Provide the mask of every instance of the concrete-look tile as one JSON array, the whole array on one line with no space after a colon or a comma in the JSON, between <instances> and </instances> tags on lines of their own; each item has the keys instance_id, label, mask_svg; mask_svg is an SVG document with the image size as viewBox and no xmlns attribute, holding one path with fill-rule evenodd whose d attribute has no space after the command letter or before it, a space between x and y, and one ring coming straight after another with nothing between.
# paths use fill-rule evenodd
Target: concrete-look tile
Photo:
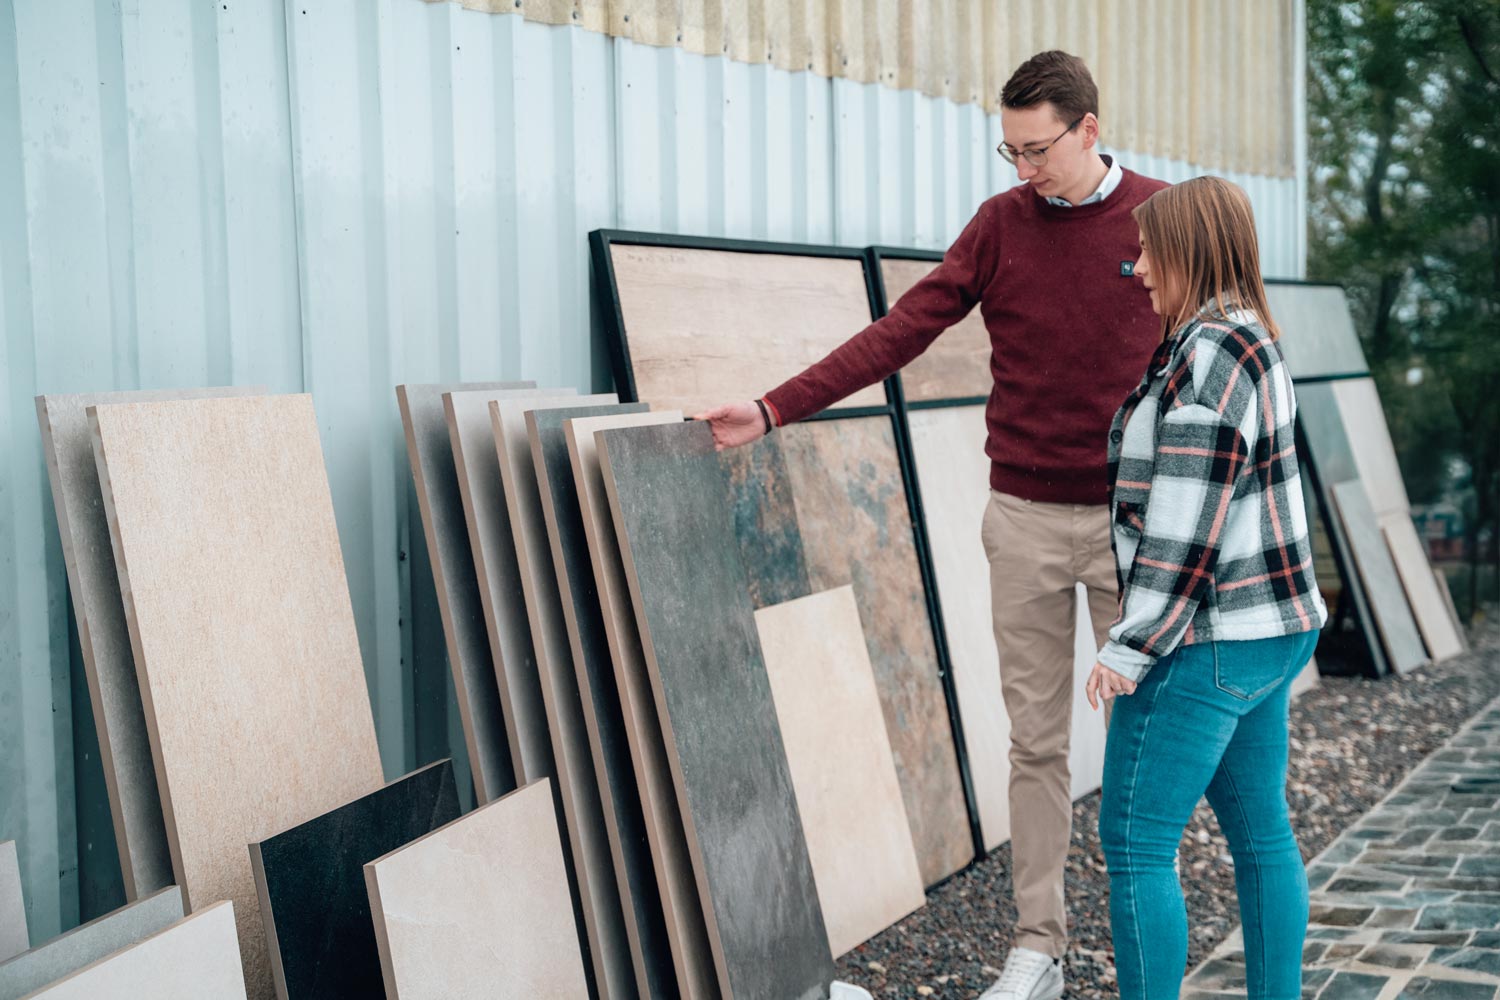
<instances>
[{"instance_id":1,"label":"concrete-look tile","mask_svg":"<svg viewBox=\"0 0 1500 1000\"><path fill-rule=\"evenodd\" d=\"M576 390L562 389L480 390L445 392L442 399L473 562L516 782L525 783L554 775L553 754L519 567L489 411L489 402L498 399L560 400L577 403Z\"/></svg>"},{"instance_id":2,"label":"concrete-look tile","mask_svg":"<svg viewBox=\"0 0 1500 1000\"><path fill-rule=\"evenodd\" d=\"M273 994L268 953L246 845L380 787L383 773L312 397L292 395L101 405L88 410L176 877L190 912L221 898L234 901L247 989L256 1000Z\"/></svg>"},{"instance_id":3,"label":"concrete-look tile","mask_svg":"<svg viewBox=\"0 0 1500 1000\"><path fill-rule=\"evenodd\" d=\"M1380 530L1365 482L1352 480L1333 485L1335 501L1387 655L1397 672L1404 673L1426 662L1428 658L1417 630L1407 598Z\"/></svg>"},{"instance_id":4,"label":"concrete-look tile","mask_svg":"<svg viewBox=\"0 0 1500 1000\"><path fill-rule=\"evenodd\" d=\"M681 806L721 986L726 995L805 1000L824 997L833 976L833 964L753 616L746 575L733 534L728 477L719 463L706 424L609 429L595 436L648 669Z\"/></svg>"},{"instance_id":5,"label":"concrete-look tile","mask_svg":"<svg viewBox=\"0 0 1500 1000\"><path fill-rule=\"evenodd\" d=\"M646 820L646 830L666 922L679 993L690 1000L717 997L719 989L667 752L637 628L634 610L598 457L595 434L602 430L624 427L681 424L681 411L656 412L565 420L564 427L587 538L587 545L626 730L627 741Z\"/></svg>"},{"instance_id":6,"label":"concrete-look tile","mask_svg":"<svg viewBox=\"0 0 1500 1000\"><path fill-rule=\"evenodd\" d=\"M636 398L658 408L678 409L691 416L725 402L758 397L815 363L871 322L872 314L861 259L614 244L609 249ZM840 406L877 406L886 403L883 387L877 384L850 395ZM766 323L763 314L765 303L774 301L779 314L796 318L796 323Z\"/></svg>"},{"instance_id":7,"label":"concrete-look tile","mask_svg":"<svg viewBox=\"0 0 1500 1000\"><path fill-rule=\"evenodd\" d=\"M279 997L294 1000L345 997L352 999L379 995L382 980L362 866L458 818L459 808L451 761L444 760L407 775L363 797L249 847Z\"/></svg>"},{"instance_id":8,"label":"concrete-look tile","mask_svg":"<svg viewBox=\"0 0 1500 1000\"><path fill-rule=\"evenodd\" d=\"M1354 326L1345 291L1340 287L1273 282L1266 282L1266 296L1271 309L1288 331L1281 344L1289 370L1298 380L1319 376L1357 374L1367 370L1367 364Z\"/></svg>"},{"instance_id":9,"label":"concrete-look tile","mask_svg":"<svg viewBox=\"0 0 1500 1000\"><path fill-rule=\"evenodd\" d=\"M583 997L590 994L568 887L550 781L543 779L498 799L393 852L363 866L386 992L392 1000L465 1000L498 997Z\"/></svg>"},{"instance_id":10,"label":"concrete-look tile","mask_svg":"<svg viewBox=\"0 0 1500 1000\"><path fill-rule=\"evenodd\" d=\"M991 340L980 309L976 309L936 340L917 358L901 371L903 389L907 402L923 402L987 396L995 386L990 370ZM895 259L882 256L880 266L888 305L892 306L909 290L936 267L936 262L930 261ZM983 437L966 443L979 451ZM988 483L987 474L980 482Z\"/></svg>"},{"instance_id":11,"label":"concrete-look tile","mask_svg":"<svg viewBox=\"0 0 1500 1000\"><path fill-rule=\"evenodd\" d=\"M1360 479L1367 490L1373 512L1378 517L1397 513L1409 516L1410 505L1381 402L1373 378L1336 380L1330 384L1344 424L1348 431L1351 448ZM1375 540L1382 540L1378 527L1372 533Z\"/></svg>"},{"instance_id":12,"label":"concrete-look tile","mask_svg":"<svg viewBox=\"0 0 1500 1000\"><path fill-rule=\"evenodd\" d=\"M847 586L757 611L755 618L832 953L841 956L926 903L924 890L853 590Z\"/></svg>"},{"instance_id":13,"label":"concrete-look tile","mask_svg":"<svg viewBox=\"0 0 1500 1000\"><path fill-rule=\"evenodd\" d=\"M102 498L87 413L90 405L260 395L266 388L259 387L156 390L37 396L37 413L69 587L90 695L126 897L134 900L173 883L173 874L160 798L106 514Z\"/></svg>"},{"instance_id":14,"label":"concrete-look tile","mask_svg":"<svg viewBox=\"0 0 1500 1000\"><path fill-rule=\"evenodd\" d=\"M16 841L0 841L0 962L28 950L29 938L20 874Z\"/></svg>"},{"instance_id":15,"label":"concrete-look tile","mask_svg":"<svg viewBox=\"0 0 1500 1000\"><path fill-rule=\"evenodd\" d=\"M232 902L222 901L206 907L156 933L92 963L30 994L27 1000L139 1000L145 996L156 1000L245 1000L247 994L236 937L236 919Z\"/></svg>"},{"instance_id":16,"label":"concrete-look tile","mask_svg":"<svg viewBox=\"0 0 1500 1000\"><path fill-rule=\"evenodd\" d=\"M169 886L99 917L0 964L0 1000L17 1000L94 962L163 930L184 916L182 894L176 886Z\"/></svg>"},{"instance_id":17,"label":"concrete-look tile","mask_svg":"<svg viewBox=\"0 0 1500 1000\"><path fill-rule=\"evenodd\" d=\"M516 787L513 759L508 747L496 673L474 566L474 556L465 520L452 443L444 413L443 394L451 392L533 389L533 383L521 382L397 385L396 392L417 498L476 795L478 803L489 802Z\"/></svg>"},{"instance_id":18,"label":"concrete-look tile","mask_svg":"<svg viewBox=\"0 0 1500 1000\"><path fill-rule=\"evenodd\" d=\"M654 874L641 797L632 763L621 701L597 595L578 488L573 471L564 426L570 419L645 414L645 404L531 410L523 415L535 471L560 613L567 635L566 657L549 664L550 671L571 669L578 694L599 797L637 985L642 997L662 996L676 984L661 897Z\"/></svg>"},{"instance_id":19,"label":"concrete-look tile","mask_svg":"<svg viewBox=\"0 0 1500 1000\"><path fill-rule=\"evenodd\" d=\"M554 784L562 809L564 841L575 878L596 983L602 998L630 997L637 991L624 903L615 874L598 775L589 742L579 675L574 669L533 457L527 435L525 413L532 410L619 405L614 393L589 396L529 399L505 398L490 400L491 447L495 449L519 575L527 626L530 632L546 733L550 741Z\"/></svg>"}]
</instances>

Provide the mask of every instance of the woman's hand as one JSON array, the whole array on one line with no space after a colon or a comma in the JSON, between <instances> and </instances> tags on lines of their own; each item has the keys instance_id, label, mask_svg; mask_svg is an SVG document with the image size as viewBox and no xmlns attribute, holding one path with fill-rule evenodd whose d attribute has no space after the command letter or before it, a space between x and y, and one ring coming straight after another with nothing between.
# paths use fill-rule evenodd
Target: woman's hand
<instances>
[{"instance_id":1,"label":"woman's hand","mask_svg":"<svg viewBox=\"0 0 1500 1000\"><path fill-rule=\"evenodd\" d=\"M766 435L765 419L759 407L754 401L724 405L697 415L693 419L710 423L716 449L720 451L749 444Z\"/></svg>"},{"instance_id":2,"label":"woman's hand","mask_svg":"<svg viewBox=\"0 0 1500 1000\"><path fill-rule=\"evenodd\" d=\"M1091 707L1098 711L1101 701L1107 702L1118 695L1130 695L1136 693L1136 683L1105 666L1100 662L1096 662L1087 683L1086 694Z\"/></svg>"}]
</instances>

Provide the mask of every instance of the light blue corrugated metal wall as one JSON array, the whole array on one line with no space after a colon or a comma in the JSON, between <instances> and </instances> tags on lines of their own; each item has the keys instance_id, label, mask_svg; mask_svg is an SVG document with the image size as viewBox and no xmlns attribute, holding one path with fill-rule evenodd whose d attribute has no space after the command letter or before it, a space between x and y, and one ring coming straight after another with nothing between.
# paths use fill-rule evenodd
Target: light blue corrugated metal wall
<instances>
[{"instance_id":1,"label":"light blue corrugated metal wall","mask_svg":"<svg viewBox=\"0 0 1500 1000\"><path fill-rule=\"evenodd\" d=\"M421 740L414 687L442 671L440 646L413 634L413 509L392 386L399 382L521 377L584 388L608 378L591 337L586 232L601 225L778 240L943 247L984 197L1015 181L993 152L999 122L977 108L909 92L785 72L415 0L0 0L0 656L0 838L19 840L33 936L51 936L90 914L89 879L112 864L109 827L74 796L99 797L97 761L88 760L90 713L72 697L75 663L62 563L31 400L39 392L263 382L276 390L314 393L385 766L395 776L431 750L431 733ZM1303 212L1293 179L1240 178L1257 202L1268 271L1296 274ZM1128 165L1173 180L1196 173L1188 166L1122 155Z\"/></svg>"}]
</instances>

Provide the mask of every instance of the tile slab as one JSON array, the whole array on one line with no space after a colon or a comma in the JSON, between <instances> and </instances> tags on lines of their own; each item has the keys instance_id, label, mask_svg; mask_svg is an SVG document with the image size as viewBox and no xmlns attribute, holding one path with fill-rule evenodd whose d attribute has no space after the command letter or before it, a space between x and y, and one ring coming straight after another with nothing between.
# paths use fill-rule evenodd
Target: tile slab
<instances>
[{"instance_id":1,"label":"tile slab","mask_svg":"<svg viewBox=\"0 0 1500 1000\"><path fill-rule=\"evenodd\" d=\"M1360 479L1364 482L1372 508L1378 517L1396 513L1410 513L1410 504L1380 399L1373 378L1362 378L1332 382L1334 396L1347 431Z\"/></svg>"},{"instance_id":2,"label":"tile slab","mask_svg":"<svg viewBox=\"0 0 1500 1000\"><path fill-rule=\"evenodd\" d=\"M364 867L387 995L394 1000L484 1000L491 998L574 998L589 995L569 894L550 780L542 779L498 799Z\"/></svg>"},{"instance_id":3,"label":"tile slab","mask_svg":"<svg viewBox=\"0 0 1500 1000\"><path fill-rule=\"evenodd\" d=\"M247 996L236 936L236 917L231 901L222 901L206 907L155 934L95 962L70 975L28 995L28 1000L139 1000L145 996L155 1000L244 1000Z\"/></svg>"},{"instance_id":4,"label":"tile slab","mask_svg":"<svg viewBox=\"0 0 1500 1000\"><path fill-rule=\"evenodd\" d=\"M15 1000L164 929L184 917L182 894L176 886L169 886L114 910L0 964L0 1000Z\"/></svg>"},{"instance_id":5,"label":"tile slab","mask_svg":"<svg viewBox=\"0 0 1500 1000\"><path fill-rule=\"evenodd\" d=\"M553 774L552 747L547 732L535 652L526 615L520 574L488 409L489 401L501 398L545 399L577 396L573 389L449 391L442 398L485 623L516 781L524 783Z\"/></svg>"},{"instance_id":6,"label":"tile slab","mask_svg":"<svg viewBox=\"0 0 1500 1000\"><path fill-rule=\"evenodd\" d=\"M1280 344L1293 379L1364 372L1367 365L1353 322L1344 290L1340 287L1268 282L1266 286L1267 303L1282 333Z\"/></svg>"},{"instance_id":7,"label":"tile slab","mask_svg":"<svg viewBox=\"0 0 1500 1000\"><path fill-rule=\"evenodd\" d=\"M638 788L643 803L648 839L652 851L659 895L662 900L679 992L691 1000L711 1000L720 994L669 762L645 661L597 451L596 433L620 427L681 424L681 411L659 411L642 414L567 420L564 427L584 517L583 521L596 586Z\"/></svg>"},{"instance_id":8,"label":"tile slab","mask_svg":"<svg viewBox=\"0 0 1500 1000\"><path fill-rule=\"evenodd\" d=\"M564 425L570 420L614 416L638 416L647 412L646 404L618 404L610 406L532 410L524 414L563 620L567 635L569 657L579 694L638 990L644 997L674 996L677 990L661 897L657 886L640 791L635 776L619 692L592 569L588 541Z\"/></svg>"},{"instance_id":9,"label":"tile slab","mask_svg":"<svg viewBox=\"0 0 1500 1000\"><path fill-rule=\"evenodd\" d=\"M191 912L222 898L234 901L247 991L256 1000L273 995L268 953L246 845L381 786L383 775L312 397L291 395L92 406L88 411L176 878Z\"/></svg>"},{"instance_id":10,"label":"tile slab","mask_svg":"<svg viewBox=\"0 0 1500 1000\"><path fill-rule=\"evenodd\" d=\"M531 633L545 722L552 749L554 787L561 800L565 842L572 862L596 981L602 998L632 997L636 989L623 907L614 873L599 784L589 743L577 673L573 669L535 468L526 431L525 415L529 410L619 405L614 393L590 396L530 400L520 399L493 400L489 404L493 445L496 451L520 578L527 623Z\"/></svg>"},{"instance_id":11,"label":"tile slab","mask_svg":"<svg viewBox=\"0 0 1500 1000\"><path fill-rule=\"evenodd\" d=\"M901 372L904 395L908 402L988 396L995 387L990 367L992 345L980 309L975 308L969 315L940 335L924 353L905 367ZM880 263L888 308L894 308L901 297L937 267L936 262L882 257Z\"/></svg>"},{"instance_id":12,"label":"tile slab","mask_svg":"<svg viewBox=\"0 0 1500 1000\"><path fill-rule=\"evenodd\" d=\"M1356 480L1337 484L1333 488L1340 517L1343 522L1367 596L1372 604L1386 653L1399 673L1405 673L1426 662L1427 657L1400 579L1362 482Z\"/></svg>"},{"instance_id":13,"label":"tile slab","mask_svg":"<svg viewBox=\"0 0 1500 1000\"><path fill-rule=\"evenodd\" d=\"M816 362L872 322L862 260L616 244L609 248L638 399L659 408L679 409L690 416L722 403L759 396ZM885 405L884 387L874 385L849 396L840 406Z\"/></svg>"},{"instance_id":14,"label":"tile slab","mask_svg":"<svg viewBox=\"0 0 1500 1000\"><path fill-rule=\"evenodd\" d=\"M27 951L29 945L29 937L20 876L17 846L15 841L0 842L0 962Z\"/></svg>"},{"instance_id":15,"label":"tile slab","mask_svg":"<svg viewBox=\"0 0 1500 1000\"><path fill-rule=\"evenodd\" d=\"M1380 518L1381 528L1428 652L1435 662L1463 653L1465 647L1461 634L1449 610L1410 516L1402 511Z\"/></svg>"},{"instance_id":16,"label":"tile slab","mask_svg":"<svg viewBox=\"0 0 1500 1000\"><path fill-rule=\"evenodd\" d=\"M925 904L925 894L853 589L847 586L755 611L755 619L832 953L840 957Z\"/></svg>"},{"instance_id":17,"label":"tile slab","mask_svg":"<svg viewBox=\"0 0 1500 1000\"><path fill-rule=\"evenodd\" d=\"M99 745L126 897L134 900L173 883L171 860L134 663L86 412L90 405L265 394L265 386L179 389L37 396L36 405L43 446Z\"/></svg>"},{"instance_id":18,"label":"tile slab","mask_svg":"<svg viewBox=\"0 0 1500 1000\"><path fill-rule=\"evenodd\" d=\"M507 743L494 660L491 653L450 438L443 409L443 393L534 388L533 383L485 383L414 384L395 387L448 653L478 803L488 802L517 787L513 763Z\"/></svg>"},{"instance_id":19,"label":"tile slab","mask_svg":"<svg viewBox=\"0 0 1500 1000\"><path fill-rule=\"evenodd\" d=\"M345 997L351 1000L380 995L382 978L362 866L458 818L459 806L451 760L445 759L393 781L380 789L249 847L278 996L284 1000Z\"/></svg>"},{"instance_id":20,"label":"tile slab","mask_svg":"<svg viewBox=\"0 0 1500 1000\"><path fill-rule=\"evenodd\" d=\"M833 964L755 626L747 578L733 534L728 477L717 461L709 428L701 423L602 430L596 441L657 708L661 720L721 986L727 996L789 1000L823 1000L833 977Z\"/></svg>"}]
</instances>

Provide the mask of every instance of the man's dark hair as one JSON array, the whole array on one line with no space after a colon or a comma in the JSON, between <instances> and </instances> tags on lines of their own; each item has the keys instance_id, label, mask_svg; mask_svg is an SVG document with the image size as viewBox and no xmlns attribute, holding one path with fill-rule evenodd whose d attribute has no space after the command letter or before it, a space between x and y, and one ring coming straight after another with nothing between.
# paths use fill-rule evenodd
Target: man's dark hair
<instances>
[{"instance_id":1,"label":"man's dark hair","mask_svg":"<svg viewBox=\"0 0 1500 1000\"><path fill-rule=\"evenodd\" d=\"M1049 50L1033 56L1020 66L1006 83L1001 93L1001 103L1004 108L1022 110L1051 102L1061 121L1071 122L1089 113L1098 114L1098 90L1083 59L1059 50Z\"/></svg>"}]
</instances>

